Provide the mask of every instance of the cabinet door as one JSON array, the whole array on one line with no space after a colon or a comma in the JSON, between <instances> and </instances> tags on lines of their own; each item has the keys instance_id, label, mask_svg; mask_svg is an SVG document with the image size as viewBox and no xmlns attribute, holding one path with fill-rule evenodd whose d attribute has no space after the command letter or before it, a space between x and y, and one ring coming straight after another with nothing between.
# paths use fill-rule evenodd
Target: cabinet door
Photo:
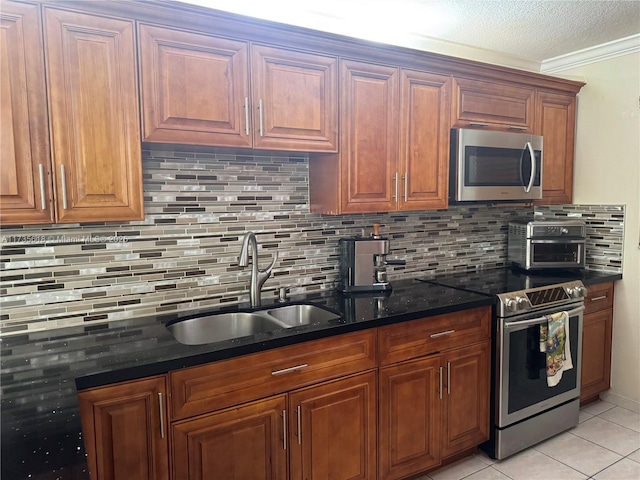
<instances>
[{"instance_id":1,"label":"cabinet door","mask_svg":"<svg viewBox=\"0 0 640 480\"><path fill-rule=\"evenodd\" d=\"M286 395L280 395L240 406L216 412L174 424L172 429L174 470L173 478L183 480L201 480L216 479L239 480L287 480Z\"/></svg>"},{"instance_id":2,"label":"cabinet door","mask_svg":"<svg viewBox=\"0 0 640 480\"><path fill-rule=\"evenodd\" d=\"M430 357L381 368L379 372L379 397L380 401L379 416L379 450L378 454L380 479L398 479L430 469L440 464L440 443L441 389L442 383L439 357Z\"/></svg>"},{"instance_id":3,"label":"cabinet door","mask_svg":"<svg viewBox=\"0 0 640 480\"><path fill-rule=\"evenodd\" d=\"M143 207L140 140L134 30L134 22L106 17L50 8L45 8L45 46L49 95L50 122L58 222L76 222L135 220L143 218Z\"/></svg>"},{"instance_id":4,"label":"cabinet door","mask_svg":"<svg viewBox=\"0 0 640 480\"><path fill-rule=\"evenodd\" d=\"M5 225L53 223L53 206L51 202L51 182L44 65L39 6L7 1L3 1L0 13L1 26L0 35L0 94L1 114L0 142L2 146L0 160L0 224Z\"/></svg>"},{"instance_id":5,"label":"cabinet door","mask_svg":"<svg viewBox=\"0 0 640 480\"><path fill-rule=\"evenodd\" d=\"M143 140L152 142L237 147L252 147L250 125L248 47L247 43L217 37L142 24L139 28L139 42L142 108L143 114Z\"/></svg>"},{"instance_id":6,"label":"cabinet door","mask_svg":"<svg viewBox=\"0 0 640 480\"><path fill-rule=\"evenodd\" d=\"M291 425L290 446L290 467L292 480L303 479L346 479L376 479L376 377L375 370L312 387L295 391L290 394L289 424Z\"/></svg>"},{"instance_id":7,"label":"cabinet door","mask_svg":"<svg viewBox=\"0 0 640 480\"><path fill-rule=\"evenodd\" d=\"M581 378L581 390L580 397L582 401L591 399L610 388L611 353L612 331L613 311L608 309L585 315L584 314L582 349Z\"/></svg>"},{"instance_id":8,"label":"cabinet door","mask_svg":"<svg viewBox=\"0 0 640 480\"><path fill-rule=\"evenodd\" d=\"M315 152L338 152L338 117L337 58L268 47L259 45L251 45L254 125L253 135L255 148Z\"/></svg>"},{"instance_id":9,"label":"cabinet door","mask_svg":"<svg viewBox=\"0 0 640 480\"><path fill-rule=\"evenodd\" d=\"M401 189L399 201L399 210L445 209L448 203L449 132L450 86L451 81L448 77L408 70L400 70L401 89L400 106L400 140L399 173L401 177Z\"/></svg>"},{"instance_id":10,"label":"cabinet door","mask_svg":"<svg viewBox=\"0 0 640 480\"><path fill-rule=\"evenodd\" d=\"M160 376L82 391L78 395L84 438L90 472L92 480L163 480L169 478L168 465L168 435L164 428L168 424L166 416L166 385L164 376Z\"/></svg>"},{"instance_id":11,"label":"cabinet door","mask_svg":"<svg viewBox=\"0 0 640 480\"><path fill-rule=\"evenodd\" d=\"M536 134L542 135L544 140L542 185L543 189L543 199L534 202L540 204L567 204L572 202L573 172L575 128L575 108L576 100L574 94L562 94L539 91L537 99L536 128Z\"/></svg>"},{"instance_id":12,"label":"cabinet door","mask_svg":"<svg viewBox=\"0 0 640 480\"><path fill-rule=\"evenodd\" d=\"M452 119L454 127L467 127L528 132L533 131L534 108L533 104L535 89L487 81L453 77L453 84Z\"/></svg>"},{"instance_id":13,"label":"cabinet door","mask_svg":"<svg viewBox=\"0 0 640 480\"><path fill-rule=\"evenodd\" d=\"M398 178L397 164L398 140L398 70L392 67L349 61L341 61L341 128L342 132L340 165L342 182L341 213L385 212L397 210Z\"/></svg>"},{"instance_id":14,"label":"cabinet door","mask_svg":"<svg viewBox=\"0 0 640 480\"><path fill-rule=\"evenodd\" d=\"M442 441L442 458L446 457L473 447L489 439L490 353L490 342L485 342L451 351L443 355L443 364L445 371L443 394L444 403Z\"/></svg>"}]
</instances>

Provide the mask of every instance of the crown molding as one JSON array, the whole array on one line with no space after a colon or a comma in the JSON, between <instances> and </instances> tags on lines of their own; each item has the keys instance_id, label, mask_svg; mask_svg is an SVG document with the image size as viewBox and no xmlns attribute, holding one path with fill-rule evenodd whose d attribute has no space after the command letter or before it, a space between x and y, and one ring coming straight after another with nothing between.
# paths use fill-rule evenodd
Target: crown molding
<instances>
[{"instance_id":1,"label":"crown molding","mask_svg":"<svg viewBox=\"0 0 640 480\"><path fill-rule=\"evenodd\" d=\"M567 54L547 59L541 62L540 72L545 73L554 73L588 64L640 51L640 33L585 49L580 50Z\"/></svg>"}]
</instances>

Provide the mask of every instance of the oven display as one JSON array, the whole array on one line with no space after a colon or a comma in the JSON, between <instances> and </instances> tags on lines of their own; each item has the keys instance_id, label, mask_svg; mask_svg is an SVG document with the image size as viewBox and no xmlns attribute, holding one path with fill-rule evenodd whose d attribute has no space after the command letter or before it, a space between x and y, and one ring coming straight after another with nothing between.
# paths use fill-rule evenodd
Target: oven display
<instances>
[{"instance_id":1,"label":"oven display","mask_svg":"<svg viewBox=\"0 0 640 480\"><path fill-rule=\"evenodd\" d=\"M526 294L532 306L535 306L550 303L561 301L569 298L565 291L563 287L557 287L553 288L548 288L541 290L530 292Z\"/></svg>"}]
</instances>

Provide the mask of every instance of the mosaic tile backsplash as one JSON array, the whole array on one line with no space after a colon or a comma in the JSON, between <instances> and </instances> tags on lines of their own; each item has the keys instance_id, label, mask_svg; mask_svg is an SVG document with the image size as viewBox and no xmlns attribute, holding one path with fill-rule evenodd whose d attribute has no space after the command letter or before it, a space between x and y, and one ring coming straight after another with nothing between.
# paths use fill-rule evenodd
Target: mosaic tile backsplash
<instances>
[{"instance_id":1,"label":"mosaic tile backsplash","mask_svg":"<svg viewBox=\"0 0 640 480\"><path fill-rule=\"evenodd\" d=\"M84 224L5 228L1 231L0 272L0 325L3 335L114 320L248 301L249 269L237 265L242 238L247 231L255 231L260 247L260 266L264 269L277 249L279 256L272 275L263 288L263 298L273 297L279 286L288 287L291 294L334 288L338 272L338 238L370 232L373 222L382 224L382 233L391 239L391 258L406 259L407 265L389 268L389 278L443 273L506 265L507 223L514 218L533 218L533 207L455 206L439 211L328 216L308 213L308 159L304 156L264 156L164 150L156 149L143 151L145 220L136 222ZM600 262L598 253L592 256L596 265L604 269L616 265L614 250L621 247L622 210L596 212L617 219L616 233L594 243L607 245L603 254L608 260ZM564 209L552 213L562 217Z\"/></svg>"}]
</instances>

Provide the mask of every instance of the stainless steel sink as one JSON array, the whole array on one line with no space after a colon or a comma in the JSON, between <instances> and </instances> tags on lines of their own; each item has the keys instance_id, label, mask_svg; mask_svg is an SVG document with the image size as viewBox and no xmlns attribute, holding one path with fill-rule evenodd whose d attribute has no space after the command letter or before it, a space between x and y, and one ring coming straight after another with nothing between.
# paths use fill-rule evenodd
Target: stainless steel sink
<instances>
[{"instance_id":1,"label":"stainless steel sink","mask_svg":"<svg viewBox=\"0 0 640 480\"><path fill-rule=\"evenodd\" d=\"M289 328L301 325L305 325L322 321L326 321L339 319L340 316L330 311L312 304L303 304L301 305L291 305L274 308L267 310L267 314L281 322Z\"/></svg>"},{"instance_id":2,"label":"stainless steel sink","mask_svg":"<svg viewBox=\"0 0 640 480\"><path fill-rule=\"evenodd\" d=\"M172 324L167 327L174 337L181 343L189 345L197 345L217 342L282 329L282 325L264 315L255 313L238 312L240 313L224 313L183 320Z\"/></svg>"},{"instance_id":3,"label":"stainless steel sink","mask_svg":"<svg viewBox=\"0 0 640 480\"><path fill-rule=\"evenodd\" d=\"M251 312L239 312L221 313L186 319L177 321L168 325L167 328L178 342L188 345L197 345L211 343L301 326L323 321L337 320L341 316L327 309L310 304L296 304L277 307Z\"/></svg>"}]
</instances>

